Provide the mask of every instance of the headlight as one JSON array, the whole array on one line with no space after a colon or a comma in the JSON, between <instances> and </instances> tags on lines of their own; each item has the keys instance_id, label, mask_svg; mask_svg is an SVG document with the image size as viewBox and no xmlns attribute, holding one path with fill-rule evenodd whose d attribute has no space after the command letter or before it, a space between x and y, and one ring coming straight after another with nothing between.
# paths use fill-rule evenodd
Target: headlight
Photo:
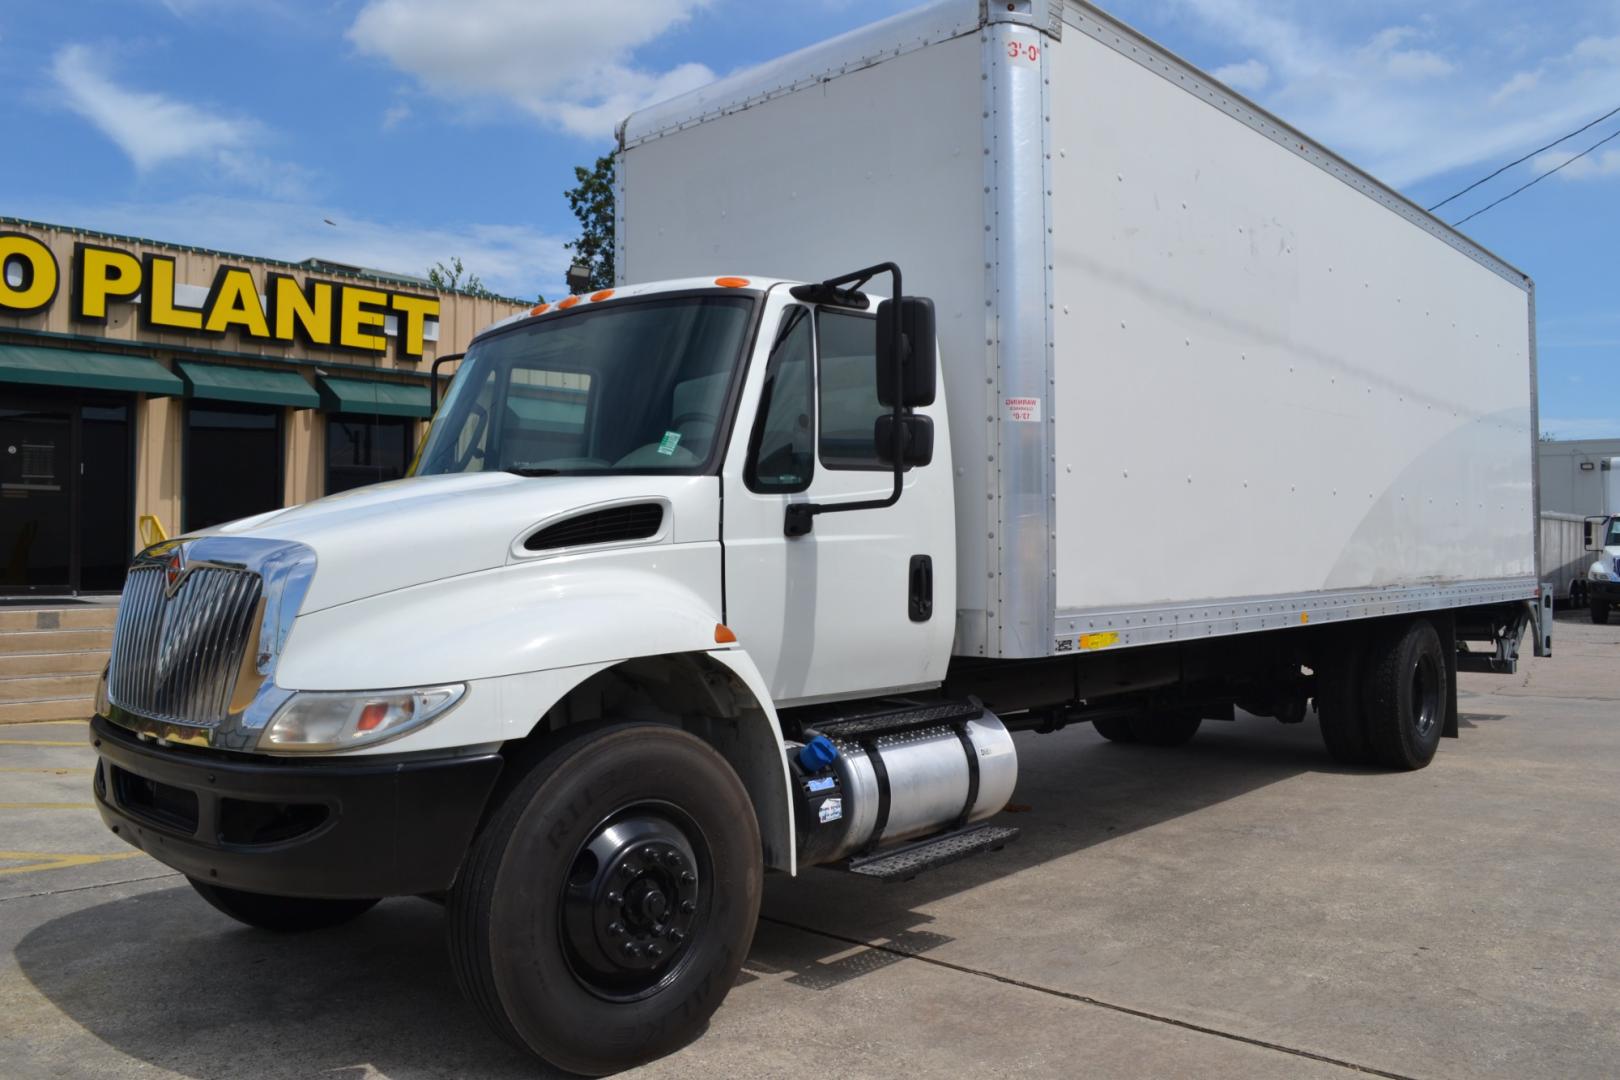
<instances>
[{"instance_id":1,"label":"headlight","mask_svg":"<svg viewBox=\"0 0 1620 1080\"><path fill-rule=\"evenodd\" d=\"M372 692L297 692L278 710L258 738L257 749L275 753L341 751L385 741L423 727L455 706L466 695L465 683L430 687Z\"/></svg>"}]
</instances>

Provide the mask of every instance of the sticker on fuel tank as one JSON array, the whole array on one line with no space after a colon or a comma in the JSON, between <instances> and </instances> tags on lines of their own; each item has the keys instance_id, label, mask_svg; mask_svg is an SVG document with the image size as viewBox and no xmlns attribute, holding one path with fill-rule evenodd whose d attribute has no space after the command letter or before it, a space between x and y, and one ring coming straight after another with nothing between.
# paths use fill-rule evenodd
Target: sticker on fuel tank
<instances>
[{"instance_id":1,"label":"sticker on fuel tank","mask_svg":"<svg viewBox=\"0 0 1620 1080\"><path fill-rule=\"evenodd\" d=\"M820 823L825 824L842 819L842 802L841 797L832 797L823 801L818 810L818 818Z\"/></svg>"}]
</instances>

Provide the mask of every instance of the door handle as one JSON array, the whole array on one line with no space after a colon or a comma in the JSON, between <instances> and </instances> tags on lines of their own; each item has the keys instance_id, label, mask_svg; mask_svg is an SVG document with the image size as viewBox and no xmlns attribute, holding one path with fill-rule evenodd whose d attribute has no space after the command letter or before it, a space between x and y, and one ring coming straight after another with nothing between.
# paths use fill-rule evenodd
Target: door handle
<instances>
[{"instance_id":1,"label":"door handle","mask_svg":"<svg viewBox=\"0 0 1620 1080\"><path fill-rule=\"evenodd\" d=\"M909 576L908 616L912 622L925 622L931 618L933 607L933 571L931 555L912 555L910 561Z\"/></svg>"}]
</instances>

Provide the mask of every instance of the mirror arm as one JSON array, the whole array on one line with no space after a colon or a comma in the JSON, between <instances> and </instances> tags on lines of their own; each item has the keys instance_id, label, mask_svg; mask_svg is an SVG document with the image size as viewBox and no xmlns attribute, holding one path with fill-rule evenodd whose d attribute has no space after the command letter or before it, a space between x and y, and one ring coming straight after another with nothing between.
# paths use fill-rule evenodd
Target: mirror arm
<instances>
[{"instance_id":1,"label":"mirror arm","mask_svg":"<svg viewBox=\"0 0 1620 1080\"><path fill-rule=\"evenodd\" d=\"M861 270L822 282L821 287L832 291L844 285L856 291L872 277L887 272L893 281L892 301L895 306L891 347L894 399L892 408L891 457L893 464L893 487L890 495L882 499L830 504L807 502L789 504L785 510L784 535L795 538L812 532L814 516L823 513L889 508L899 503L903 490L905 463L903 455L904 440L904 377L905 339L898 310L903 296L901 269L893 262L884 262Z\"/></svg>"},{"instance_id":2,"label":"mirror arm","mask_svg":"<svg viewBox=\"0 0 1620 1080\"><path fill-rule=\"evenodd\" d=\"M436 412L438 406L439 370L442 365L461 360L466 353L455 353L439 357L434 360L430 369L430 420Z\"/></svg>"}]
</instances>

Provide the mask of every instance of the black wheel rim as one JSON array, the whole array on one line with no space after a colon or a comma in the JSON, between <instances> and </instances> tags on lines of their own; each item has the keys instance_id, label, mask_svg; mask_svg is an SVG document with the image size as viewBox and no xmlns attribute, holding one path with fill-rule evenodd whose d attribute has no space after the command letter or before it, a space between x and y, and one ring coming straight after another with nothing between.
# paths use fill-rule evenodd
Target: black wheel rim
<instances>
[{"instance_id":1,"label":"black wheel rim","mask_svg":"<svg viewBox=\"0 0 1620 1080\"><path fill-rule=\"evenodd\" d=\"M1427 738L1439 722L1440 707L1440 672L1438 663L1432 656L1424 655L1414 665L1412 677L1412 704L1415 729L1420 738Z\"/></svg>"},{"instance_id":2,"label":"black wheel rim","mask_svg":"<svg viewBox=\"0 0 1620 1080\"><path fill-rule=\"evenodd\" d=\"M562 889L561 930L563 949L573 975L590 993L615 1002L635 1001L652 995L677 978L689 959L706 920L712 872L707 842L694 822L674 806L663 803L644 803L625 807L602 821L579 846Z\"/></svg>"}]
</instances>

